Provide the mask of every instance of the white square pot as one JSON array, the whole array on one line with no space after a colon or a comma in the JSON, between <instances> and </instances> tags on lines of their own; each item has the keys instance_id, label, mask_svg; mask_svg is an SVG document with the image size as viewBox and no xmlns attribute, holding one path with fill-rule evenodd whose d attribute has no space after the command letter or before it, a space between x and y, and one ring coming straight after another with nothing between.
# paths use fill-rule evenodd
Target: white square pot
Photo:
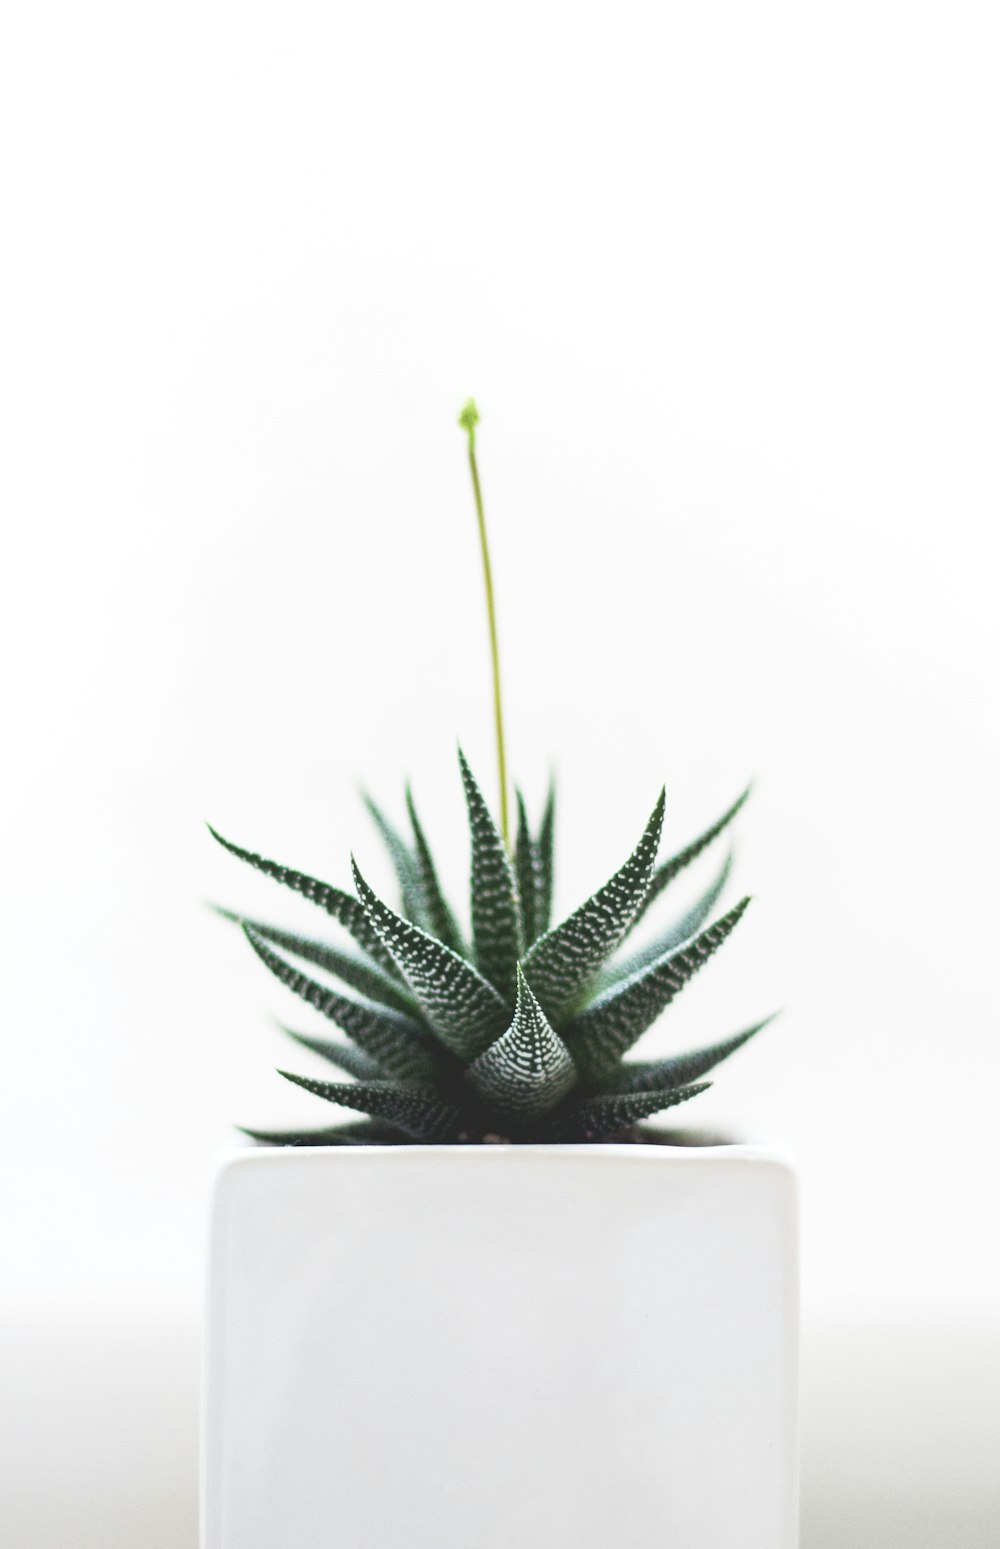
<instances>
[{"instance_id":1,"label":"white square pot","mask_svg":"<svg viewBox=\"0 0 1000 1549\"><path fill-rule=\"evenodd\" d=\"M759 1144L671 1145L605 1145L272 1149L241 1152L223 1165L216 1184L212 1224L204 1428L203 1549L793 1549L797 1542L796 1435L797 1262L795 1178L781 1149Z\"/></svg>"}]
</instances>

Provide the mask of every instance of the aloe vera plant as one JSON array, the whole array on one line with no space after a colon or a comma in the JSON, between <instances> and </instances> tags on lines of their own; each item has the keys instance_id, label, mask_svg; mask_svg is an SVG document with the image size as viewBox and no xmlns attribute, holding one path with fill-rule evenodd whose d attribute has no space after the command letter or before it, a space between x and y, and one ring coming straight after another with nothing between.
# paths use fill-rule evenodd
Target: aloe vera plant
<instances>
[{"instance_id":1,"label":"aloe vera plant","mask_svg":"<svg viewBox=\"0 0 1000 1549\"><path fill-rule=\"evenodd\" d=\"M558 924L553 925L555 787L536 826L530 822L523 796L516 792L516 833L510 843L505 746L494 596L476 451L477 412L470 401L463 413L483 560L490 637L500 799L499 824L463 753L458 756L471 842L469 939L444 892L410 789L406 793L408 832L403 835L371 801L367 804L390 855L399 885L398 909L378 897L352 859L353 892L321 881L211 833L232 855L309 900L341 928L348 944L302 935L234 914L256 955L282 984L326 1018L341 1036L322 1038L286 1029L291 1038L331 1064L339 1079L323 1080L282 1070L283 1077L329 1103L363 1117L310 1130L244 1130L261 1143L303 1145L600 1141L634 1137L644 1119L689 1100L706 1088L705 1075L767 1024L763 1020L705 1048L648 1062L627 1059L637 1042L736 927L749 899L710 919L729 875L729 857L696 902L644 945L630 951L626 939L650 906L734 822L748 791L695 840L659 861L665 799L661 790L634 850L608 882ZM337 989L306 971L316 967L343 987Z\"/></svg>"}]
</instances>

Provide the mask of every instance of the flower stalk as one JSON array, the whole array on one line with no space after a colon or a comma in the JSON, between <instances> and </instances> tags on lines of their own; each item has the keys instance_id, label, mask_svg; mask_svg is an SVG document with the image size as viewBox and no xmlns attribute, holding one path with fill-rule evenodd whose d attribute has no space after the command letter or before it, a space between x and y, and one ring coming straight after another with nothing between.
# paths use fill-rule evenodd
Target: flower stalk
<instances>
[{"instance_id":1,"label":"flower stalk","mask_svg":"<svg viewBox=\"0 0 1000 1549\"><path fill-rule=\"evenodd\" d=\"M474 400L470 398L461 411L458 423L467 433L469 463L478 524L485 588L492 670L493 698L500 799L500 830L507 849L511 849L507 769L496 612L490 555L476 452L476 427L479 421L479 414Z\"/></svg>"}]
</instances>

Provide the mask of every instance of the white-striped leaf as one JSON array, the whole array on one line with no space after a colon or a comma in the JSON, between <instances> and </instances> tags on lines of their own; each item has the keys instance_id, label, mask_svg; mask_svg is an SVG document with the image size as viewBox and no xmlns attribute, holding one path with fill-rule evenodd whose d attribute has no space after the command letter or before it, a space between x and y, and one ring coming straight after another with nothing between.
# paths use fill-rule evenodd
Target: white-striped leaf
<instances>
[{"instance_id":1,"label":"white-striped leaf","mask_svg":"<svg viewBox=\"0 0 1000 1549\"><path fill-rule=\"evenodd\" d=\"M346 996L324 986L301 972L275 952L250 928L245 926L244 931L254 951L280 982L333 1022L389 1075L401 1079L427 1078L437 1067L423 1027L413 1019L390 1008Z\"/></svg>"},{"instance_id":2,"label":"white-striped leaf","mask_svg":"<svg viewBox=\"0 0 1000 1549\"><path fill-rule=\"evenodd\" d=\"M501 996L475 968L439 941L395 913L375 895L352 860L357 891L372 924L412 990L427 1022L447 1048L464 1060L474 1059L502 1032L509 1022L509 1012Z\"/></svg>"},{"instance_id":3,"label":"white-striped leaf","mask_svg":"<svg viewBox=\"0 0 1000 1549\"><path fill-rule=\"evenodd\" d=\"M393 1145L412 1144L412 1136L397 1127L373 1121L311 1130L294 1129L268 1130L235 1126L239 1132L261 1144L305 1147L310 1146L353 1146L387 1144Z\"/></svg>"},{"instance_id":4,"label":"white-striped leaf","mask_svg":"<svg viewBox=\"0 0 1000 1549\"><path fill-rule=\"evenodd\" d=\"M750 900L746 898L685 946L672 952L627 980L599 995L574 1021L563 1034L574 1059L588 1079L600 1082L610 1075L625 1054L726 939L742 916Z\"/></svg>"},{"instance_id":5,"label":"white-striped leaf","mask_svg":"<svg viewBox=\"0 0 1000 1549\"><path fill-rule=\"evenodd\" d=\"M688 941L699 930L714 908L729 878L732 865L732 852L730 851L721 869L705 891L691 907L672 925L645 945L626 957L614 960L602 975L598 987L600 992L623 981Z\"/></svg>"},{"instance_id":6,"label":"white-striped leaf","mask_svg":"<svg viewBox=\"0 0 1000 1549\"><path fill-rule=\"evenodd\" d=\"M454 1139L461 1130L461 1115L456 1107L442 1098L435 1089L394 1082L334 1083L319 1081L282 1070L278 1073L294 1084L328 1101L392 1123L419 1141L440 1142Z\"/></svg>"},{"instance_id":7,"label":"white-striped leaf","mask_svg":"<svg viewBox=\"0 0 1000 1549\"><path fill-rule=\"evenodd\" d=\"M608 1091L619 1093L639 1092L669 1088L695 1081L719 1064L775 1019L772 1015L735 1036L702 1049L653 1061L637 1061L620 1065L606 1085Z\"/></svg>"},{"instance_id":8,"label":"white-striped leaf","mask_svg":"<svg viewBox=\"0 0 1000 1549\"><path fill-rule=\"evenodd\" d=\"M583 1100L567 1112L549 1121L551 1138L565 1142L593 1142L605 1140L627 1131L639 1121L692 1098L708 1088L712 1084L705 1082L673 1089L638 1093L604 1094Z\"/></svg>"},{"instance_id":9,"label":"white-striped leaf","mask_svg":"<svg viewBox=\"0 0 1000 1549\"><path fill-rule=\"evenodd\" d=\"M459 926L443 892L424 830L417 813L409 784L406 789L406 802L414 840L413 857L419 881L428 931L457 953L464 956L466 949Z\"/></svg>"},{"instance_id":10,"label":"white-striped leaf","mask_svg":"<svg viewBox=\"0 0 1000 1549\"><path fill-rule=\"evenodd\" d=\"M550 929L554 888L554 835L556 794L554 778L550 783L546 802L536 842L538 851L540 875L536 906L535 929L535 940L544 935Z\"/></svg>"},{"instance_id":11,"label":"white-striped leaf","mask_svg":"<svg viewBox=\"0 0 1000 1549\"><path fill-rule=\"evenodd\" d=\"M400 888L403 916L424 928L428 924L421 879L414 854L394 826L371 797L362 791L362 799L386 847L395 870Z\"/></svg>"},{"instance_id":12,"label":"white-striped leaf","mask_svg":"<svg viewBox=\"0 0 1000 1549\"><path fill-rule=\"evenodd\" d=\"M472 848L471 877L471 918L476 967L511 1005L516 995L516 968L524 945L516 877L505 844L464 755L459 748L459 758L467 806Z\"/></svg>"},{"instance_id":13,"label":"white-striped leaf","mask_svg":"<svg viewBox=\"0 0 1000 1549\"><path fill-rule=\"evenodd\" d=\"M315 938L307 937L216 907L215 912L224 918L243 927L249 927L259 937L304 961L314 964L338 978L370 1000L412 1014L416 1006L406 986L373 960Z\"/></svg>"},{"instance_id":14,"label":"white-striped leaf","mask_svg":"<svg viewBox=\"0 0 1000 1549\"><path fill-rule=\"evenodd\" d=\"M279 1024L284 1032L297 1043L313 1052L347 1074L359 1080L378 1080L386 1078L386 1071L373 1059L359 1048L351 1044L323 1039L300 1033Z\"/></svg>"},{"instance_id":15,"label":"white-striped leaf","mask_svg":"<svg viewBox=\"0 0 1000 1549\"><path fill-rule=\"evenodd\" d=\"M522 915L524 942L529 948L547 927L538 927L544 908L544 883L541 854L538 842L531 833L522 792L518 788L516 795L518 818L514 858Z\"/></svg>"},{"instance_id":16,"label":"white-striped leaf","mask_svg":"<svg viewBox=\"0 0 1000 1549\"><path fill-rule=\"evenodd\" d=\"M516 1008L511 1025L468 1069L467 1078L473 1089L492 1112L515 1124L527 1123L556 1107L569 1093L576 1081L576 1071L568 1051L549 1023L519 970Z\"/></svg>"},{"instance_id":17,"label":"white-striped leaf","mask_svg":"<svg viewBox=\"0 0 1000 1549\"><path fill-rule=\"evenodd\" d=\"M662 790L641 840L625 865L596 893L561 924L536 941L524 960L524 972L546 1013L556 1025L572 1011L624 934L648 887L661 832L665 798Z\"/></svg>"},{"instance_id":18,"label":"white-striped leaf","mask_svg":"<svg viewBox=\"0 0 1000 1549\"><path fill-rule=\"evenodd\" d=\"M713 824L686 846L658 866L652 876L648 890L631 924L630 929L644 916L650 906L669 884L709 846L733 821L750 795L752 787L748 786L728 810Z\"/></svg>"},{"instance_id":19,"label":"white-striped leaf","mask_svg":"<svg viewBox=\"0 0 1000 1549\"><path fill-rule=\"evenodd\" d=\"M296 871L236 845L219 834L211 825L207 825L211 834L223 848L255 869L277 881L322 908L351 934L357 943L383 966L395 973L395 965L358 900L348 893L301 872Z\"/></svg>"}]
</instances>

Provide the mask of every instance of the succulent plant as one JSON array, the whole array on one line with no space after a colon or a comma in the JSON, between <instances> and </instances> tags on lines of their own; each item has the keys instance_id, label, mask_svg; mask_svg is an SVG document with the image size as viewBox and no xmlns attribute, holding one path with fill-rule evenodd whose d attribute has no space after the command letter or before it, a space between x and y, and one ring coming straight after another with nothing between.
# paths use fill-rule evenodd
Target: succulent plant
<instances>
[{"instance_id":1,"label":"succulent plant","mask_svg":"<svg viewBox=\"0 0 1000 1549\"><path fill-rule=\"evenodd\" d=\"M633 853L607 883L560 923L552 927L555 791L551 786L541 821L533 828L518 791L516 838L509 844L506 769L495 612L475 447L475 408L463 410L483 556L489 619L501 802L499 827L463 753L459 758L471 839L470 941L447 900L410 790L405 791L410 833L405 838L372 801L367 804L388 849L401 891L398 911L375 894L352 858L354 893L279 864L211 832L230 853L317 905L346 932L350 945L335 944L222 911L240 924L255 953L281 982L330 1021L344 1037L331 1040L285 1029L295 1041L325 1059L346 1079L326 1081L281 1070L286 1079L363 1120L313 1130L243 1131L262 1143L302 1145L605 1141L636 1136L642 1121L704 1091L703 1076L767 1024L762 1021L708 1047L647 1062L624 1057L733 930L747 908L748 898L707 924L729 876L729 856L696 902L645 944L630 951L625 944L630 932L662 892L729 827L749 794L745 791L715 823L668 859L657 861L664 811L662 790ZM315 966L345 987L336 989L311 976L300 964Z\"/></svg>"},{"instance_id":2,"label":"succulent plant","mask_svg":"<svg viewBox=\"0 0 1000 1549\"><path fill-rule=\"evenodd\" d=\"M398 913L375 894L354 862L354 895L214 836L229 852L318 905L354 939L349 949L246 918L239 921L256 954L282 983L331 1021L349 1042L292 1033L294 1039L338 1068L349 1080L325 1081L281 1071L288 1080L333 1103L368 1116L363 1123L309 1131L245 1131L258 1141L282 1144L361 1144L374 1142L601 1141L631 1133L639 1121L691 1098L709 1085L699 1079L759 1030L762 1022L707 1048L648 1062L623 1058L732 931L747 907L747 898L706 926L729 873L729 856L695 904L640 949L629 953L618 950L651 902L733 821L747 793L693 842L657 865L664 805L662 792L634 852L609 881L558 926L550 928L553 875L554 790L537 830L532 832L519 794L516 844L511 857L467 761L459 754L471 837L471 943L467 943L445 896L411 793L406 791L411 835L405 839L370 802L399 879L402 901ZM291 960L316 965L345 984L347 992L324 985Z\"/></svg>"}]
</instances>

